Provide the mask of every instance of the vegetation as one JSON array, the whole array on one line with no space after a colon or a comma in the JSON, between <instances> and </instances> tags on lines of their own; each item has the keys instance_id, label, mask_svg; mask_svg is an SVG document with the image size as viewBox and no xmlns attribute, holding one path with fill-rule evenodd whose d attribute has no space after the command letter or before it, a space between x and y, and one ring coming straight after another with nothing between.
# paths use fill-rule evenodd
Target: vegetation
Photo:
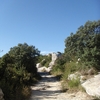
<instances>
[{"instance_id":1,"label":"vegetation","mask_svg":"<svg viewBox=\"0 0 100 100\"><path fill-rule=\"evenodd\" d=\"M42 66L49 67L49 63L51 62L51 54L47 55L40 55L38 58L38 63L41 63Z\"/></svg>"},{"instance_id":2,"label":"vegetation","mask_svg":"<svg viewBox=\"0 0 100 100\"><path fill-rule=\"evenodd\" d=\"M30 91L29 86L31 84L40 78L39 73L38 75L36 67L37 55L38 57L40 52L39 52L37 48L36 50L34 46L29 46L29 45L25 43L23 44L18 44L18 46L16 46L10 49L11 50L0 59L0 86L2 89L5 95L4 95L5 100L25 100L24 96L25 97L27 97L28 96ZM25 92L26 90L26 94Z\"/></svg>"},{"instance_id":3,"label":"vegetation","mask_svg":"<svg viewBox=\"0 0 100 100\"><path fill-rule=\"evenodd\" d=\"M100 21L96 21L98 22L94 21L94 22L89 21L83 26L79 27L77 32L76 33L76 34L71 33L71 36L69 37L65 40L65 44L66 48L65 49L65 53L67 53L71 56L70 57L73 55L77 58L81 58L81 62L82 60L86 67L88 66L89 67L95 67L96 69L100 69L100 67L97 65L100 65L100 44L99 46L100 40Z\"/></svg>"},{"instance_id":4,"label":"vegetation","mask_svg":"<svg viewBox=\"0 0 100 100\"><path fill-rule=\"evenodd\" d=\"M66 81L68 77L69 74L76 72L76 71L81 73L82 74L86 74L87 71L92 68L96 70L96 71L100 71L100 44L99 46L100 42L100 20L96 21L92 21L94 22L90 21L86 22L84 26L80 26L76 32L75 34L71 33L70 36L65 39L65 50L63 54L60 58L57 59L56 63L53 68L52 73L56 74L57 75L61 75L61 79L66 82L68 83L67 86L68 90L69 89L72 87L77 87L79 85L79 81L77 80L78 81L71 80ZM65 88L67 87L63 85ZM77 60L80 59L79 61Z\"/></svg>"},{"instance_id":5,"label":"vegetation","mask_svg":"<svg viewBox=\"0 0 100 100\"><path fill-rule=\"evenodd\" d=\"M97 71L100 71L100 20L96 21L90 21L86 22L84 26L80 26L76 32L75 34L71 33L70 36L65 39L65 49L63 54L57 59L55 64L53 67L52 73L58 76L63 80L62 85L63 92L64 91L68 90L66 89L78 88L76 89L80 88L80 84L79 79L74 80L68 80L68 75L72 73L79 72L82 74L87 74L87 71L91 68L92 68ZM26 43L22 44L18 44L18 46L16 46L10 49L10 51L1 58L0 59L0 86L2 89L5 95L5 100L23 100L27 99L31 92L29 88L30 84L31 84L37 81L40 77L38 73L37 72L36 63L41 62L41 65L44 66L48 67L51 60L51 55L47 56L48 55L40 55L40 51L33 46L30 46Z\"/></svg>"}]
</instances>

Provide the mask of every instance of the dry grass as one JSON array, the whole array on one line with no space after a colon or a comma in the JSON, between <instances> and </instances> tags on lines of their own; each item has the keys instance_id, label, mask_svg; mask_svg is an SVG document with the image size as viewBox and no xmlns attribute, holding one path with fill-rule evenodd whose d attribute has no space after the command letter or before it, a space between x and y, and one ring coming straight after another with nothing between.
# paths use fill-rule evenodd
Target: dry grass
<instances>
[{"instance_id":1,"label":"dry grass","mask_svg":"<svg viewBox=\"0 0 100 100\"><path fill-rule=\"evenodd\" d=\"M18 89L16 93L15 100L28 100L31 94L31 89L28 87L23 87L22 89Z\"/></svg>"},{"instance_id":2,"label":"dry grass","mask_svg":"<svg viewBox=\"0 0 100 100\"><path fill-rule=\"evenodd\" d=\"M31 89L28 87L24 87L22 91L22 94L24 97L25 98L27 99L26 100L30 97L31 93ZM25 99L24 99L24 100L25 100Z\"/></svg>"}]
</instances>

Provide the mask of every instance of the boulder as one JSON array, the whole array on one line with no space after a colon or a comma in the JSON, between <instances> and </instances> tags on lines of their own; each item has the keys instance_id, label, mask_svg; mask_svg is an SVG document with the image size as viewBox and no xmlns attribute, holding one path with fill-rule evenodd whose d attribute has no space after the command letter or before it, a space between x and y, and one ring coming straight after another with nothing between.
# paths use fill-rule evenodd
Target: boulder
<instances>
[{"instance_id":1,"label":"boulder","mask_svg":"<svg viewBox=\"0 0 100 100\"><path fill-rule=\"evenodd\" d=\"M41 63L37 63L36 66L38 68L42 67Z\"/></svg>"},{"instance_id":2,"label":"boulder","mask_svg":"<svg viewBox=\"0 0 100 100\"><path fill-rule=\"evenodd\" d=\"M46 70L46 72L50 72L52 70L49 66Z\"/></svg>"},{"instance_id":3,"label":"boulder","mask_svg":"<svg viewBox=\"0 0 100 100\"><path fill-rule=\"evenodd\" d=\"M87 79L87 77L85 76L83 76L78 72L71 74L68 75L68 80L74 80L72 79L76 80L79 79L81 84L85 82Z\"/></svg>"},{"instance_id":4,"label":"boulder","mask_svg":"<svg viewBox=\"0 0 100 100\"><path fill-rule=\"evenodd\" d=\"M43 67L38 68L38 72L46 72L46 68L47 69L44 65Z\"/></svg>"},{"instance_id":5,"label":"boulder","mask_svg":"<svg viewBox=\"0 0 100 100\"><path fill-rule=\"evenodd\" d=\"M69 75L68 76L68 80L73 80L74 79L76 80L81 77L78 76L81 75L77 72Z\"/></svg>"},{"instance_id":6,"label":"boulder","mask_svg":"<svg viewBox=\"0 0 100 100\"><path fill-rule=\"evenodd\" d=\"M94 77L89 79L85 82L82 84L83 88L86 90L87 94L91 95L92 96L100 97L100 74L99 74L95 76Z\"/></svg>"},{"instance_id":7,"label":"boulder","mask_svg":"<svg viewBox=\"0 0 100 100\"><path fill-rule=\"evenodd\" d=\"M87 77L85 76L80 76L80 82L81 84L85 82L87 79Z\"/></svg>"},{"instance_id":8,"label":"boulder","mask_svg":"<svg viewBox=\"0 0 100 100\"><path fill-rule=\"evenodd\" d=\"M38 67L38 72L50 72L51 70L51 68L49 66L48 68L44 66L39 68Z\"/></svg>"},{"instance_id":9,"label":"boulder","mask_svg":"<svg viewBox=\"0 0 100 100\"><path fill-rule=\"evenodd\" d=\"M49 64L48 68L44 66L41 65L41 63L37 63L36 66L38 70L38 72L50 72L52 69L53 65L54 65L57 58L60 57L61 54L59 53L54 53L47 55L50 56L51 54L52 58L52 59L50 63ZM45 61L45 60L44 58L41 62Z\"/></svg>"}]
</instances>

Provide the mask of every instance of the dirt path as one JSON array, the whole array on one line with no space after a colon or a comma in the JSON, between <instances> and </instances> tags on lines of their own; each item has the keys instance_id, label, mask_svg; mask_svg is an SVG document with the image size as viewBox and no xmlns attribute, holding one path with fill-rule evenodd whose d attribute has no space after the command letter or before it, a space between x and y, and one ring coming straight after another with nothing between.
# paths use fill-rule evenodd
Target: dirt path
<instances>
[{"instance_id":1,"label":"dirt path","mask_svg":"<svg viewBox=\"0 0 100 100\"><path fill-rule=\"evenodd\" d=\"M94 100L92 98L85 93L81 92L73 93L74 94L62 93L61 90L61 85L59 81L58 82L57 78L52 75L49 75L49 74L45 72L46 73L40 73L42 77L42 80L37 83L36 85L31 87L32 89L32 95L30 99L31 100Z\"/></svg>"},{"instance_id":2,"label":"dirt path","mask_svg":"<svg viewBox=\"0 0 100 100\"><path fill-rule=\"evenodd\" d=\"M57 95L62 92L60 90L60 85L59 81L57 81L56 77L53 76L48 74L49 73L41 73L42 79L39 83L34 86L30 87L32 88L32 95L30 100L56 100Z\"/></svg>"}]
</instances>

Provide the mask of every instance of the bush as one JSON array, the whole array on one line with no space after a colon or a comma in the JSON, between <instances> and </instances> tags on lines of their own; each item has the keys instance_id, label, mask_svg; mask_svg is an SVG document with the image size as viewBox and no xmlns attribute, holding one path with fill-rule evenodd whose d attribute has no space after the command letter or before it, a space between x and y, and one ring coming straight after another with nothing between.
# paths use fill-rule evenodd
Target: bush
<instances>
[{"instance_id":1,"label":"bush","mask_svg":"<svg viewBox=\"0 0 100 100\"><path fill-rule=\"evenodd\" d=\"M23 97L27 95L29 93L23 94L23 91L27 89L27 90L29 89L29 85L33 83L40 78L40 76L37 72L37 69L35 65L36 65L36 61L39 54L39 51L33 46L29 46L25 43L23 44L18 44L18 46L16 46L10 49L10 50L7 55L6 53L0 60L0 86L2 89L5 95L5 97L4 95L5 100L22 100ZM23 100L26 100L24 98Z\"/></svg>"},{"instance_id":2,"label":"bush","mask_svg":"<svg viewBox=\"0 0 100 100\"><path fill-rule=\"evenodd\" d=\"M61 88L62 92L66 92L68 89L68 85L67 81L62 81L61 84Z\"/></svg>"},{"instance_id":3,"label":"bush","mask_svg":"<svg viewBox=\"0 0 100 100\"><path fill-rule=\"evenodd\" d=\"M73 55L74 56L78 58L79 56L83 62L85 66L97 68L95 69L100 70L100 45L99 46L100 42L100 20L97 21L92 21L94 22L90 21L86 22L86 23L83 27L83 25L79 27L75 34L71 33L71 35L70 36L66 38L65 43L66 48L65 49L65 53L70 55L71 59Z\"/></svg>"},{"instance_id":4,"label":"bush","mask_svg":"<svg viewBox=\"0 0 100 100\"><path fill-rule=\"evenodd\" d=\"M64 54L62 54L56 61L54 67L53 65L52 73L58 75L59 75L63 74L65 70L66 62L70 61L69 60L69 56L68 56Z\"/></svg>"},{"instance_id":5,"label":"bush","mask_svg":"<svg viewBox=\"0 0 100 100\"><path fill-rule=\"evenodd\" d=\"M80 84L80 81L78 77L77 79L73 79L68 81L68 87L71 88L78 88Z\"/></svg>"},{"instance_id":6,"label":"bush","mask_svg":"<svg viewBox=\"0 0 100 100\"><path fill-rule=\"evenodd\" d=\"M42 55L41 65L47 67L49 67L49 63L51 62L51 54L43 56Z\"/></svg>"}]
</instances>

